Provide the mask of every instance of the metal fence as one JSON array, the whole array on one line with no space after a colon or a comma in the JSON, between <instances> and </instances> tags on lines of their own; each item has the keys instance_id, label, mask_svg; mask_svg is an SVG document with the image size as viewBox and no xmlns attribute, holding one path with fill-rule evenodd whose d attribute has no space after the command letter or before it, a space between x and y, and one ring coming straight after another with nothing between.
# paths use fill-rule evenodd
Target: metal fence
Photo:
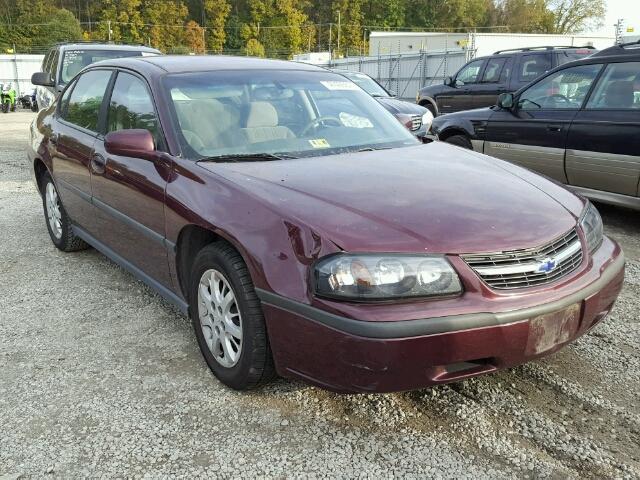
<instances>
[{"instance_id":1,"label":"metal fence","mask_svg":"<svg viewBox=\"0 0 640 480\"><path fill-rule=\"evenodd\" d=\"M44 55L16 54L2 54L0 57L0 84L11 83L17 91L19 95L30 93L34 87L31 85L31 75L40 70Z\"/></svg>"},{"instance_id":2,"label":"metal fence","mask_svg":"<svg viewBox=\"0 0 640 480\"><path fill-rule=\"evenodd\" d=\"M468 61L474 57L474 50L456 50L458 51L404 53L366 57L356 57L333 60L326 66L331 69L341 69L360 72L364 73L374 78L388 90L396 93L400 99L415 100L416 91L425 86L442 82L444 78L455 73Z\"/></svg>"}]
</instances>

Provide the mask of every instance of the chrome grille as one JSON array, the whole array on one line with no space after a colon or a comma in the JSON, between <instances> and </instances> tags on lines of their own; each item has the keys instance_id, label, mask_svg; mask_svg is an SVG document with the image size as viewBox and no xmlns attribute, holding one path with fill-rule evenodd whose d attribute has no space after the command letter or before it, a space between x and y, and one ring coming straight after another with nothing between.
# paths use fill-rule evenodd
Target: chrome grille
<instances>
[{"instance_id":1,"label":"chrome grille","mask_svg":"<svg viewBox=\"0 0 640 480\"><path fill-rule=\"evenodd\" d=\"M411 120L411 131L414 131L419 129L422 125L422 116L418 115L412 115Z\"/></svg>"},{"instance_id":2,"label":"chrome grille","mask_svg":"<svg viewBox=\"0 0 640 480\"><path fill-rule=\"evenodd\" d=\"M575 229L565 235L545 246L533 249L487 254L462 255L465 262L491 287L495 289L515 289L542 285L550 283L574 271L581 264L583 256L581 242Z\"/></svg>"}]
</instances>

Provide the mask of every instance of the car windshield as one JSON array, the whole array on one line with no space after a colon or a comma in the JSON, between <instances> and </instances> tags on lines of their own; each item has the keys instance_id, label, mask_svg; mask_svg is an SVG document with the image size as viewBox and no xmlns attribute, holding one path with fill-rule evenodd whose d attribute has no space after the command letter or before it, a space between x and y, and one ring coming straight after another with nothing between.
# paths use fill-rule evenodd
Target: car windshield
<instances>
[{"instance_id":1,"label":"car windshield","mask_svg":"<svg viewBox=\"0 0 640 480\"><path fill-rule=\"evenodd\" d=\"M355 72L341 72L344 76L348 78L355 83L366 92L375 97L388 97L389 93L375 81L370 77L364 74Z\"/></svg>"},{"instance_id":2,"label":"car windshield","mask_svg":"<svg viewBox=\"0 0 640 480\"><path fill-rule=\"evenodd\" d=\"M165 77L164 82L173 104L183 153L188 158L199 159L215 157L227 161L240 161L243 155L252 160L327 155L365 150L407 146L419 143L390 113L352 82L335 73L319 71L277 70L245 70L173 74Z\"/></svg>"},{"instance_id":3,"label":"car windshield","mask_svg":"<svg viewBox=\"0 0 640 480\"><path fill-rule=\"evenodd\" d=\"M62 65L61 76L60 80L62 84L66 84L78 73L87 66L102 60L127 57L140 56L144 54L140 51L130 50L111 50L76 49L65 51L63 56Z\"/></svg>"}]
</instances>

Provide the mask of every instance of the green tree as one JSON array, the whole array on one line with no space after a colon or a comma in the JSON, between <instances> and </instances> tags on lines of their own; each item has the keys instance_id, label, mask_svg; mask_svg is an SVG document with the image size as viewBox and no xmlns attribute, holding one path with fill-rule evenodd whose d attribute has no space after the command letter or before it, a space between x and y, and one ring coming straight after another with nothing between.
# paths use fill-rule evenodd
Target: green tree
<instances>
[{"instance_id":1,"label":"green tree","mask_svg":"<svg viewBox=\"0 0 640 480\"><path fill-rule=\"evenodd\" d=\"M184 46L185 40L185 31L184 26L188 13L188 9L182 1L166 1L144 0L142 6L143 17L145 22L151 25L148 29L147 34L150 44L154 47L166 52L171 49L180 46Z\"/></svg>"},{"instance_id":2,"label":"green tree","mask_svg":"<svg viewBox=\"0 0 640 480\"><path fill-rule=\"evenodd\" d=\"M588 26L594 28L602 25L606 10L604 0L548 0L547 7L553 15L553 32L563 34L583 32Z\"/></svg>"},{"instance_id":3,"label":"green tree","mask_svg":"<svg viewBox=\"0 0 640 480\"><path fill-rule=\"evenodd\" d=\"M206 19L206 28L207 48L215 52L221 52L224 46L226 37L225 28L227 18L231 10L231 5L225 0L204 0L204 8Z\"/></svg>"}]
</instances>

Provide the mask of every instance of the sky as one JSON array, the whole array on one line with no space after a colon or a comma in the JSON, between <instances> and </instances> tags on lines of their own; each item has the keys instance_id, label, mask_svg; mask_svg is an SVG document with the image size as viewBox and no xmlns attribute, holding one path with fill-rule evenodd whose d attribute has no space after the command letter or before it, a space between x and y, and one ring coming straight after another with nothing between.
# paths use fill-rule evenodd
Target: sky
<instances>
[{"instance_id":1,"label":"sky","mask_svg":"<svg viewBox=\"0 0 640 480\"><path fill-rule=\"evenodd\" d=\"M607 11L604 24L601 28L589 33L613 36L615 31L614 26L618 19L622 18L627 20L630 23L635 26L636 30L640 29L640 0L605 0Z\"/></svg>"}]
</instances>

